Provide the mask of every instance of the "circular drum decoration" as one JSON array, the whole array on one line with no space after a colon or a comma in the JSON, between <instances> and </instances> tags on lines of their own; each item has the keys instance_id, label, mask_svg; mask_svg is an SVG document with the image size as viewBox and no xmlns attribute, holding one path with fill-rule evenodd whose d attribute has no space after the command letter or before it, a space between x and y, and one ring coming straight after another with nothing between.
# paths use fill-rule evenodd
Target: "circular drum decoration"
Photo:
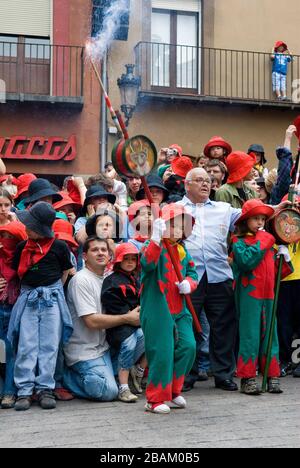
<instances>
[{"instance_id":1,"label":"circular drum decoration","mask_svg":"<svg viewBox=\"0 0 300 468\"><path fill-rule=\"evenodd\" d=\"M116 171L120 176L133 177L133 176L140 177L146 176L155 168L157 161L157 152L154 144L146 136L138 135L126 140L123 139L118 141L114 146L112 153L112 163Z\"/></svg>"},{"instance_id":2,"label":"circular drum decoration","mask_svg":"<svg viewBox=\"0 0 300 468\"><path fill-rule=\"evenodd\" d=\"M300 216L299 212L293 209L284 209L279 212L276 216L270 219L269 224L269 229L276 239L279 244L289 244L296 243L300 241Z\"/></svg>"}]
</instances>

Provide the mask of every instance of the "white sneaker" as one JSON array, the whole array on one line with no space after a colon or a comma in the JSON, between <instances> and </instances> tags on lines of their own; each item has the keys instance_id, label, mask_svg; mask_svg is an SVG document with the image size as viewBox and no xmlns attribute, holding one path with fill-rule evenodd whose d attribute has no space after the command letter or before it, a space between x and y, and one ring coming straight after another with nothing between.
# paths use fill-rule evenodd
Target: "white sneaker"
<instances>
[{"instance_id":1,"label":"white sneaker","mask_svg":"<svg viewBox=\"0 0 300 468\"><path fill-rule=\"evenodd\" d=\"M172 400L172 403L179 408L183 408L182 409L186 408L187 404L186 400L181 396L178 396Z\"/></svg>"},{"instance_id":2,"label":"white sneaker","mask_svg":"<svg viewBox=\"0 0 300 468\"><path fill-rule=\"evenodd\" d=\"M157 406L153 407L154 406L150 403L146 403L145 408L146 411L158 414L169 414L170 412L170 408L169 406L165 404L161 404Z\"/></svg>"}]
</instances>

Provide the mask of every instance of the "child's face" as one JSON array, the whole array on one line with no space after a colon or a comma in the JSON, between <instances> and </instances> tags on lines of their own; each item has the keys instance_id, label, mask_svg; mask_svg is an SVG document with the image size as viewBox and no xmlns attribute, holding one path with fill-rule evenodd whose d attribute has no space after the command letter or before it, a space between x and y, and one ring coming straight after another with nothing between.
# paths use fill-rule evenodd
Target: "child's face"
<instances>
[{"instance_id":1,"label":"child's face","mask_svg":"<svg viewBox=\"0 0 300 468\"><path fill-rule=\"evenodd\" d=\"M264 229L266 221L266 216L262 215L257 215L257 216L249 218L247 222L248 229L253 233L255 234L260 230Z\"/></svg>"},{"instance_id":2,"label":"child's face","mask_svg":"<svg viewBox=\"0 0 300 468\"><path fill-rule=\"evenodd\" d=\"M26 227L26 233L29 239L36 241L44 238L42 237L44 236L42 236L37 233Z\"/></svg>"},{"instance_id":3,"label":"child's face","mask_svg":"<svg viewBox=\"0 0 300 468\"><path fill-rule=\"evenodd\" d=\"M146 237L150 237L152 232L153 220L153 214L151 208L152 207L142 207L139 211L138 215L135 220L136 230L141 236Z\"/></svg>"},{"instance_id":4,"label":"child's face","mask_svg":"<svg viewBox=\"0 0 300 468\"><path fill-rule=\"evenodd\" d=\"M224 154L224 150L223 148L219 146L215 146L210 149L210 157L213 159L218 159L223 158Z\"/></svg>"},{"instance_id":5,"label":"child's face","mask_svg":"<svg viewBox=\"0 0 300 468\"><path fill-rule=\"evenodd\" d=\"M285 51L285 47L284 46L280 46L279 48L278 46L277 52L282 53Z\"/></svg>"},{"instance_id":6,"label":"child's face","mask_svg":"<svg viewBox=\"0 0 300 468\"><path fill-rule=\"evenodd\" d=\"M12 203L11 202L8 198L4 197L0 197L0 218L6 218L10 211L12 207Z\"/></svg>"},{"instance_id":7,"label":"child's face","mask_svg":"<svg viewBox=\"0 0 300 468\"><path fill-rule=\"evenodd\" d=\"M176 216L176 217L172 219L167 223L166 222L167 227L167 231L166 232L169 239L174 242L177 242L183 239L184 235L184 229L185 227L184 222L184 218L181 216Z\"/></svg>"},{"instance_id":8,"label":"child's face","mask_svg":"<svg viewBox=\"0 0 300 468\"><path fill-rule=\"evenodd\" d=\"M3 239L14 239L14 236L7 232L3 231L4 232L0 232L0 240Z\"/></svg>"},{"instance_id":9,"label":"child's face","mask_svg":"<svg viewBox=\"0 0 300 468\"><path fill-rule=\"evenodd\" d=\"M115 229L113 219L109 216L101 216L97 219L96 228L96 235L101 239L111 239L114 237L114 233Z\"/></svg>"},{"instance_id":10,"label":"child's face","mask_svg":"<svg viewBox=\"0 0 300 468\"><path fill-rule=\"evenodd\" d=\"M122 262L121 263L121 269L126 272L129 273L133 272L137 267L138 258L137 257L139 256L132 254L128 254L126 255L125 255Z\"/></svg>"}]
</instances>

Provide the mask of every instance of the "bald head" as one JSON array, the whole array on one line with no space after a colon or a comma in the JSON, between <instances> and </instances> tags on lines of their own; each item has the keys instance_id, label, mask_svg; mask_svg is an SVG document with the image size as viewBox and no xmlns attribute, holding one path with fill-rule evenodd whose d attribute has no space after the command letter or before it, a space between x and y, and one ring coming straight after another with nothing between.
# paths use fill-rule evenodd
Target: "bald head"
<instances>
[{"instance_id":1,"label":"bald head","mask_svg":"<svg viewBox=\"0 0 300 468\"><path fill-rule=\"evenodd\" d=\"M211 188L211 179L207 172L202 168L195 168L188 172L186 178L185 185L187 196L192 202L196 204L201 203L205 203L208 199L210 194Z\"/></svg>"}]
</instances>

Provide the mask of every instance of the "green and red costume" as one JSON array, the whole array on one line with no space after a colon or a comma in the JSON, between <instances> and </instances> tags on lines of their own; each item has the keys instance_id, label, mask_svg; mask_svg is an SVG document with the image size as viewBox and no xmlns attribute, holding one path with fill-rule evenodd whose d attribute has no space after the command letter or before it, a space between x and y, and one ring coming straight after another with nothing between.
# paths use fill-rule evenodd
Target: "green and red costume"
<instances>
[{"instance_id":1,"label":"green and red costume","mask_svg":"<svg viewBox=\"0 0 300 468\"><path fill-rule=\"evenodd\" d=\"M152 241L147 241L143 249L141 258L142 274L141 305L141 322L145 340L145 350L149 368L148 383L146 391L146 396L149 403L156 404L171 400L181 393L185 377L191 369L195 360L196 346L193 330L192 317L186 306L185 297L179 293L176 283L178 280L172 262L166 249ZM171 246L178 262L183 277L189 281L192 291L196 290L198 282L198 277L193 260L182 244L175 244Z\"/></svg>"},{"instance_id":2,"label":"green and red costume","mask_svg":"<svg viewBox=\"0 0 300 468\"><path fill-rule=\"evenodd\" d=\"M240 345L237 372L238 377L245 379L255 378L258 364L263 374L265 368L267 348L272 316L274 298L275 280L278 263L274 246L275 238L267 232L259 231L256 235L248 234L244 237L233 237L233 268L236 281L235 289L236 303L239 316ZM276 331L273 339L271 357L271 363L268 375L269 379L280 377L278 336ZM293 270L291 263L284 263L282 278L288 276Z\"/></svg>"}]
</instances>

